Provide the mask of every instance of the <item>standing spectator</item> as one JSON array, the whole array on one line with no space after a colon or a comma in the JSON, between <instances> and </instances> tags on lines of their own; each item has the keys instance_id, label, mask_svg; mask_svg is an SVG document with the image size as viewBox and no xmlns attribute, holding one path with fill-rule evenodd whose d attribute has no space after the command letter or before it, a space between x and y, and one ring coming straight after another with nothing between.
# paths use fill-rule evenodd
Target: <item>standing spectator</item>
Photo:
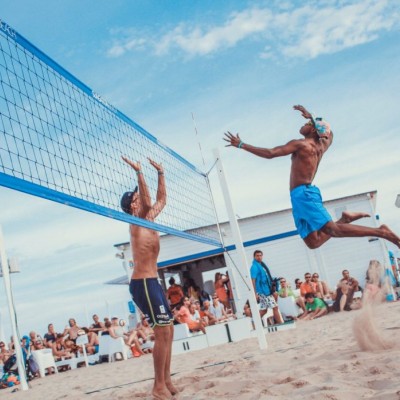
<instances>
[{"instance_id":1,"label":"standing spectator","mask_svg":"<svg viewBox=\"0 0 400 400\"><path fill-rule=\"evenodd\" d=\"M229 307L229 299L225 284L229 281L229 277L218 272L215 275L215 279L214 284L215 292L217 295L219 299L224 305L225 307Z\"/></svg>"},{"instance_id":2,"label":"standing spectator","mask_svg":"<svg viewBox=\"0 0 400 400\"><path fill-rule=\"evenodd\" d=\"M306 312L299 317L301 319L306 320L310 320L321 317L322 316L327 314L328 312L328 308L324 301L322 299L315 297L313 293L308 293L305 295L306 303Z\"/></svg>"},{"instance_id":3,"label":"standing spectator","mask_svg":"<svg viewBox=\"0 0 400 400\"><path fill-rule=\"evenodd\" d=\"M233 292L231 282L231 280L229 276L229 272L227 270L226 272L226 276L228 279L228 281L226 283L229 301L229 308L231 309L232 313L236 313L236 308L234 300Z\"/></svg>"},{"instance_id":4,"label":"standing spectator","mask_svg":"<svg viewBox=\"0 0 400 400\"><path fill-rule=\"evenodd\" d=\"M169 300L171 308L174 308L180 303L184 296L183 290L181 286L177 284L175 280L172 276L169 280L169 282L170 286L167 291L167 299Z\"/></svg>"},{"instance_id":5,"label":"standing spectator","mask_svg":"<svg viewBox=\"0 0 400 400\"><path fill-rule=\"evenodd\" d=\"M189 281L187 291L187 295L189 298L191 302L196 301L200 299L200 290L198 286L196 285L194 280L193 279L189 279Z\"/></svg>"},{"instance_id":6,"label":"standing spectator","mask_svg":"<svg viewBox=\"0 0 400 400\"><path fill-rule=\"evenodd\" d=\"M55 341L57 337L57 333L55 331L54 326L51 322L48 326L48 330L46 334L44 336L44 343L45 347L50 348L52 348L52 343L55 342Z\"/></svg>"},{"instance_id":7,"label":"standing spectator","mask_svg":"<svg viewBox=\"0 0 400 400\"><path fill-rule=\"evenodd\" d=\"M278 293L280 297L284 298L289 297L293 297L296 303L303 311L304 313L305 309L305 304L303 298L300 296L296 297L293 292L292 290L287 283L286 279L281 277L280 282L281 288ZM296 316L293 317L297 317L297 314Z\"/></svg>"},{"instance_id":8,"label":"standing spectator","mask_svg":"<svg viewBox=\"0 0 400 400\"><path fill-rule=\"evenodd\" d=\"M259 302L260 315L261 317L265 315L268 308L272 308L275 323L282 324L283 320L278 308L273 289L273 280L267 265L262 261L263 257L263 253L259 250L255 250L253 257L254 257L250 272L251 277L254 288L256 294L257 302Z\"/></svg>"},{"instance_id":9,"label":"standing spectator","mask_svg":"<svg viewBox=\"0 0 400 400\"><path fill-rule=\"evenodd\" d=\"M310 273L308 272L306 272L304 276L305 278L305 282L303 282L300 286L300 291L302 296L305 297L306 294L309 293L316 295L317 291L316 289L316 285L311 279L312 277Z\"/></svg>"}]
</instances>

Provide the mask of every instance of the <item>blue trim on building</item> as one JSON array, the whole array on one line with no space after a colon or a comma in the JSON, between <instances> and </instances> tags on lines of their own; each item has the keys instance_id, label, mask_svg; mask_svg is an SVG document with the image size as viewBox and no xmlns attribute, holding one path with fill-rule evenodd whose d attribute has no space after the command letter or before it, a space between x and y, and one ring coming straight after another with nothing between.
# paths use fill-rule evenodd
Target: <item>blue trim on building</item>
<instances>
[{"instance_id":1,"label":"blue trim on building","mask_svg":"<svg viewBox=\"0 0 400 400\"><path fill-rule=\"evenodd\" d=\"M158 263L158 268L161 268L192 261L199 259L207 258L213 256L222 254L226 252L232 251L236 249L236 245L230 245L224 248L220 248L193 254L177 258L164 261ZM242 243L245 248L248 247L281 239L293 236L298 235L297 230L294 230L270 236L264 237Z\"/></svg>"},{"instance_id":2,"label":"blue trim on building","mask_svg":"<svg viewBox=\"0 0 400 400\"><path fill-rule=\"evenodd\" d=\"M193 240L217 247L222 250L221 243L215 240L190 234L186 232L177 230L169 227L129 215L125 213L102 206L97 205L91 202L77 198L55 190L47 188L31 182L5 174L0 172L0 185L12 189L46 199L73 207L107 217L158 231L191 240Z\"/></svg>"}]
</instances>

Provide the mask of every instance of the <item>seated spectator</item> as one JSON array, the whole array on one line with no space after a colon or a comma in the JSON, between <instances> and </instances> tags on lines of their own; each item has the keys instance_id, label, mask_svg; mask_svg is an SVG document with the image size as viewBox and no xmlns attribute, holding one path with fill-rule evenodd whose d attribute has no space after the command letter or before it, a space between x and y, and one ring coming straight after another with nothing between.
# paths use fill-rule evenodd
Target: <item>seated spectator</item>
<instances>
[{"instance_id":1,"label":"seated spectator","mask_svg":"<svg viewBox=\"0 0 400 400\"><path fill-rule=\"evenodd\" d=\"M196 312L199 316L199 319L203 322L205 326L208 326L208 319L205 314L203 310L202 310L200 305L200 301L195 301L193 304L195 308Z\"/></svg>"},{"instance_id":2,"label":"seated spectator","mask_svg":"<svg viewBox=\"0 0 400 400\"><path fill-rule=\"evenodd\" d=\"M359 282L355 278L351 277L348 270L343 270L342 273L343 278L342 278L340 282L345 283L348 285L351 290L353 296L354 292L361 290L361 289L359 286Z\"/></svg>"},{"instance_id":3,"label":"seated spectator","mask_svg":"<svg viewBox=\"0 0 400 400\"><path fill-rule=\"evenodd\" d=\"M4 364L12 354L12 352L8 350L4 342L2 341L0 341L0 365Z\"/></svg>"},{"instance_id":4,"label":"seated spectator","mask_svg":"<svg viewBox=\"0 0 400 400\"><path fill-rule=\"evenodd\" d=\"M215 324L217 321L214 315L211 313L210 308L211 305L209 300L205 300L203 303L203 308L202 312L204 320L207 322L207 325L215 325Z\"/></svg>"},{"instance_id":5,"label":"seated spectator","mask_svg":"<svg viewBox=\"0 0 400 400\"><path fill-rule=\"evenodd\" d=\"M181 286L177 284L175 280L172 276L169 280L169 282L170 286L167 291L167 298L170 304L170 308L175 308L177 304L179 304L183 298L184 296L183 290Z\"/></svg>"},{"instance_id":6,"label":"seated spectator","mask_svg":"<svg viewBox=\"0 0 400 400\"><path fill-rule=\"evenodd\" d=\"M316 297L312 293L308 293L305 295L306 305L306 312L300 316L299 315L299 319L306 320L312 320L316 318L318 318L328 313L328 308L324 301L320 298Z\"/></svg>"},{"instance_id":7,"label":"seated spectator","mask_svg":"<svg viewBox=\"0 0 400 400\"><path fill-rule=\"evenodd\" d=\"M105 317L105 322L104 324L105 328L103 329L106 329L102 332L102 336L107 335L109 335L109 330L111 326L111 321L109 321L108 317L106 321L106 319Z\"/></svg>"},{"instance_id":8,"label":"seated spectator","mask_svg":"<svg viewBox=\"0 0 400 400\"><path fill-rule=\"evenodd\" d=\"M243 313L243 314L245 317L249 317L252 318L252 314L251 309L249 302L249 301L248 299L244 306Z\"/></svg>"},{"instance_id":9,"label":"seated spectator","mask_svg":"<svg viewBox=\"0 0 400 400\"><path fill-rule=\"evenodd\" d=\"M311 281L312 277L311 275L308 271L304 276L305 278L305 282L303 282L300 286L300 290L301 296L305 297L306 294L311 293L315 295L316 295L317 292L315 283Z\"/></svg>"},{"instance_id":10,"label":"seated spectator","mask_svg":"<svg viewBox=\"0 0 400 400\"><path fill-rule=\"evenodd\" d=\"M131 348L134 345L136 349L131 351L136 355L141 355L146 354L142 350L139 340L137 331L133 330L129 332L125 332L122 326L120 326L118 317L113 317L111 320L111 325L108 331L110 336L114 339L120 338L120 337L124 339L125 344Z\"/></svg>"},{"instance_id":11,"label":"seated spectator","mask_svg":"<svg viewBox=\"0 0 400 400\"><path fill-rule=\"evenodd\" d=\"M44 340L43 340L45 347L50 348L52 348L52 343L55 342L57 335L57 334L55 331L54 326L51 322L48 326L48 330L46 334L44 336Z\"/></svg>"},{"instance_id":12,"label":"seated spectator","mask_svg":"<svg viewBox=\"0 0 400 400\"><path fill-rule=\"evenodd\" d=\"M186 323L188 326L190 331L196 332L201 331L205 334L205 326L203 322L201 321L197 322L192 320L191 315L189 310L190 302L189 298L185 296L183 304L180 308L176 313L174 317L180 323Z\"/></svg>"},{"instance_id":13,"label":"seated spectator","mask_svg":"<svg viewBox=\"0 0 400 400\"><path fill-rule=\"evenodd\" d=\"M200 306L203 307L205 301L210 301L211 297L208 292L206 292L203 288L200 292Z\"/></svg>"},{"instance_id":14,"label":"seated spectator","mask_svg":"<svg viewBox=\"0 0 400 400\"><path fill-rule=\"evenodd\" d=\"M281 288L278 293L280 297L284 298L289 297L293 297L297 305L305 312L305 304L303 298L300 296L296 297L293 292L292 290L287 283L286 279L284 278L280 278L280 282ZM297 315L295 316L291 316L293 317L297 317Z\"/></svg>"},{"instance_id":15,"label":"seated spectator","mask_svg":"<svg viewBox=\"0 0 400 400\"><path fill-rule=\"evenodd\" d=\"M62 334L57 334L56 340L52 343L52 353L56 360L57 361L59 361L63 359L69 359L75 357L74 353L67 349L64 340L64 335Z\"/></svg>"},{"instance_id":16,"label":"seated spectator","mask_svg":"<svg viewBox=\"0 0 400 400\"><path fill-rule=\"evenodd\" d=\"M354 292L359 290L359 283L355 278L351 277L348 270L343 270L342 273L343 278L339 282L337 286L336 292L333 297L334 297L333 310L337 312L345 310L347 311L351 311L351 307L353 300Z\"/></svg>"},{"instance_id":17,"label":"seated spectator","mask_svg":"<svg viewBox=\"0 0 400 400\"><path fill-rule=\"evenodd\" d=\"M312 281L316 286L316 296L320 298L327 299L331 298L331 293L326 282L324 281L320 281L319 278L319 274L317 273L313 273L312 277Z\"/></svg>"},{"instance_id":18,"label":"seated spectator","mask_svg":"<svg viewBox=\"0 0 400 400\"><path fill-rule=\"evenodd\" d=\"M144 315L142 315L141 318L141 322L138 323L136 328L139 336L143 339L143 342L153 341L155 340L155 336L153 328L150 325Z\"/></svg>"},{"instance_id":19,"label":"seated spectator","mask_svg":"<svg viewBox=\"0 0 400 400\"><path fill-rule=\"evenodd\" d=\"M296 278L295 281L295 288L299 290L300 290L301 284L303 283L300 278Z\"/></svg>"},{"instance_id":20,"label":"seated spectator","mask_svg":"<svg viewBox=\"0 0 400 400\"><path fill-rule=\"evenodd\" d=\"M352 300L353 294L350 288L346 282L339 281L338 285L337 286L336 292L333 297L334 298L334 302L332 306L333 310L336 312L347 310L345 311L351 311L351 307L350 307Z\"/></svg>"},{"instance_id":21,"label":"seated spectator","mask_svg":"<svg viewBox=\"0 0 400 400\"><path fill-rule=\"evenodd\" d=\"M105 326L103 322L100 321L98 315L96 314L95 313L92 317L92 318L94 322L89 328L89 331L97 334L105 330Z\"/></svg>"},{"instance_id":22,"label":"seated spectator","mask_svg":"<svg viewBox=\"0 0 400 400\"><path fill-rule=\"evenodd\" d=\"M191 317L192 320L196 322L200 322L201 319L199 311L197 309L195 304L193 303L192 302L189 306L189 310Z\"/></svg>"},{"instance_id":23,"label":"seated spectator","mask_svg":"<svg viewBox=\"0 0 400 400\"><path fill-rule=\"evenodd\" d=\"M82 331L87 335L88 339L88 343L85 344L86 351L89 355L97 353L99 350L99 339L98 335L94 332L83 326Z\"/></svg>"},{"instance_id":24,"label":"seated spectator","mask_svg":"<svg viewBox=\"0 0 400 400\"><path fill-rule=\"evenodd\" d=\"M225 309L224 304L220 302L219 298L216 293L212 296L213 301L212 305L210 307L210 312L214 317L215 318L217 323L219 322L223 322L228 320L228 316Z\"/></svg>"},{"instance_id":25,"label":"seated spectator","mask_svg":"<svg viewBox=\"0 0 400 400\"><path fill-rule=\"evenodd\" d=\"M11 336L10 339L10 344L9 342L8 347L9 351L13 352L15 351L14 340L13 336Z\"/></svg>"},{"instance_id":26,"label":"seated spectator","mask_svg":"<svg viewBox=\"0 0 400 400\"><path fill-rule=\"evenodd\" d=\"M79 332L80 328L76 323L76 320L72 318L70 318L69 321L69 327L67 326L64 331L63 334L63 336L68 335L69 339L75 342L78 335L78 330Z\"/></svg>"},{"instance_id":27,"label":"seated spectator","mask_svg":"<svg viewBox=\"0 0 400 400\"><path fill-rule=\"evenodd\" d=\"M29 334L30 344L30 349L31 351L40 350L44 348L44 345L43 340L40 335L33 331L32 330Z\"/></svg>"}]
</instances>

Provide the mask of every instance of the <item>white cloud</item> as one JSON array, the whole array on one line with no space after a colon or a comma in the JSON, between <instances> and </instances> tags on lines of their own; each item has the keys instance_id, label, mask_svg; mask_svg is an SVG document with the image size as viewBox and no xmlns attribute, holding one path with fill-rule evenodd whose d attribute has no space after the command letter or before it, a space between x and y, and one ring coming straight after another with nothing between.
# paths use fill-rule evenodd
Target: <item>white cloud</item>
<instances>
[{"instance_id":1,"label":"white cloud","mask_svg":"<svg viewBox=\"0 0 400 400\"><path fill-rule=\"evenodd\" d=\"M186 22L178 25L160 37L155 37L150 40L142 38L132 37L118 41L108 51L108 55L114 57L120 56L131 50L151 46L156 55L165 55L177 49L189 56L202 56L216 53L235 46L245 40L258 40L264 47L259 50L261 58L275 58L274 56L311 59L323 54L333 53L375 40L383 33L397 28L399 24L399 9L392 2L384 1L377 2L372 0L355 2L345 1L339 3L333 1L317 2L295 8L289 1L284 7L272 8L263 8L255 7L230 14L225 22L214 26L194 26ZM124 35L130 35L126 31Z\"/></svg>"},{"instance_id":2,"label":"white cloud","mask_svg":"<svg viewBox=\"0 0 400 400\"><path fill-rule=\"evenodd\" d=\"M143 49L145 46L147 41L143 38L128 38L128 39L121 42L116 42L111 48L107 50L107 56L113 58L119 57L123 55L127 52L132 50L136 50Z\"/></svg>"}]
</instances>

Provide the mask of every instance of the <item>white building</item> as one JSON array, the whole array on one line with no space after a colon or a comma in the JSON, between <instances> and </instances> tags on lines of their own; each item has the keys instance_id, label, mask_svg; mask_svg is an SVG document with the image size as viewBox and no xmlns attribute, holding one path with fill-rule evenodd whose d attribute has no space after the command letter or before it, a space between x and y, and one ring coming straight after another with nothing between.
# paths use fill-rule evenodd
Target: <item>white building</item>
<instances>
[{"instance_id":1,"label":"white building","mask_svg":"<svg viewBox=\"0 0 400 400\"><path fill-rule=\"evenodd\" d=\"M274 277L285 277L293 288L295 278L303 279L306 272L318 272L321 279L326 281L332 290L342 276L341 271L346 268L350 271L350 275L358 279L362 288L365 283L365 275L370 259L376 259L385 265L389 265L388 252L384 241L376 238L354 238L332 239L316 250L309 250L297 233L290 209L244 218L238 221L248 261L248 266L239 265L234 247L229 222L220 223L221 232L227 251L200 243L168 235L161 236L161 248L158 265L160 278L167 289L169 277L174 276L179 284L185 276L193 278L197 284L211 294L213 290L214 273L218 271L229 271L237 309L240 314L248 297L246 281L242 278L251 264L254 250L258 249L264 252L264 260ZM371 218L363 218L355 223L376 228L380 223L375 215L377 192L373 191L323 202L325 206L334 219L338 219L344 210L365 212L371 215ZM120 250L127 275L107 283L127 283L133 267L132 256L129 242L114 245Z\"/></svg>"}]
</instances>

